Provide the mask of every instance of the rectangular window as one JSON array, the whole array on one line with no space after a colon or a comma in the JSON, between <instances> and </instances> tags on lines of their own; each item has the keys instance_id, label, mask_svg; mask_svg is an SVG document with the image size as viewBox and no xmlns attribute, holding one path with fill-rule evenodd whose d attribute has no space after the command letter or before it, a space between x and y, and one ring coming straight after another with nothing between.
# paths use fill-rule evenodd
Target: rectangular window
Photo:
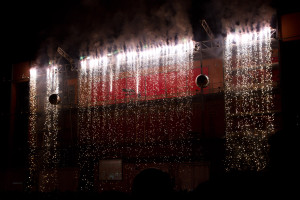
<instances>
[{"instance_id":1,"label":"rectangular window","mask_svg":"<svg viewBox=\"0 0 300 200\"><path fill-rule=\"evenodd\" d=\"M108 160L100 160L99 163L99 180L122 180L122 160L120 159L110 159Z\"/></svg>"}]
</instances>

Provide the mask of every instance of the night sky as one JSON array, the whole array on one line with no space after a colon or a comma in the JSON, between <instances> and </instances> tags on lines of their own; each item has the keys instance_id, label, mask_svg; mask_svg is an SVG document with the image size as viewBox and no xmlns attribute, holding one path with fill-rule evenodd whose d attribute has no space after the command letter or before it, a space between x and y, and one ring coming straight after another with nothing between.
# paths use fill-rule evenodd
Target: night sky
<instances>
[{"instance_id":1,"label":"night sky","mask_svg":"<svg viewBox=\"0 0 300 200\"><path fill-rule=\"evenodd\" d=\"M12 1L10 5L11 15L11 19L9 23L9 31L8 33L11 41L10 46L10 54L9 54L11 62L14 63L31 60L35 58L42 44L47 38L51 36L52 30L63 21L68 12L72 7L73 1L62 1L54 0L52 1L48 0L43 1Z\"/></svg>"},{"instance_id":2,"label":"night sky","mask_svg":"<svg viewBox=\"0 0 300 200\"><path fill-rule=\"evenodd\" d=\"M275 12L271 5L271 1L254 0L250 1L226 0L206 0L202 1L196 0L128 0L124 1L118 0L64 0L22 1L18 1L10 1L9 6L10 12L3 17L10 20L4 20L8 27L5 31L10 42L3 38L5 43L7 43L9 51L6 51L9 65L23 61L34 60L46 55L51 56L55 51L58 45L74 57L78 56L80 49L88 50L100 48L108 43L116 43L120 44L124 41L139 40L146 40L153 41L168 38L172 38L189 35L196 41L209 39L201 26L200 20L205 19L212 30L216 37L222 37L226 34L225 26L233 26L245 24L253 26L254 20L269 19Z\"/></svg>"}]
</instances>

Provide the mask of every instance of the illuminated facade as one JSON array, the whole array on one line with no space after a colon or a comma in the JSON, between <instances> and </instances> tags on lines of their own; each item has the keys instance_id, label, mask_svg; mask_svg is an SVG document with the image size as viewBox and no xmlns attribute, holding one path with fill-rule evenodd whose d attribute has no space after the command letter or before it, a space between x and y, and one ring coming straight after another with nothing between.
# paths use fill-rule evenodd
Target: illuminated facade
<instances>
[{"instance_id":1,"label":"illuminated facade","mask_svg":"<svg viewBox=\"0 0 300 200\"><path fill-rule=\"evenodd\" d=\"M144 47L143 51L127 52L118 51L107 55L83 57L72 68L68 63L51 61L49 65L43 66L32 65L28 68L29 86L29 138L28 173L26 184L27 190L50 191L58 190L65 191L96 191L111 190L130 191L133 179L140 171L153 167L158 168L169 173L174 180L177 190L185 189L191 190L214 174L221 173L224 167L224 159L231 161L236 158L224 157L224 144L227 152L234 145L230 122L235 116L230 109L238 95L229 89L235 87L234 76L228 79L227 75L234 73L227 62L235 62L235 56L230 58L222 56L228 53L227 46L223 46L195 51L195 43L191 41L183 41L177 44L149 48ZM268 63L268 73L270 84L277 84L278 69L275 64ZM208 75L210 81L208 87L200 89L195 83L195 78L200 74ZM267 112L271 112L272 122L278 119L276 98L270 97L273 103ZM270 49L269 62L277 63L276 41ZM48 101L51 94L58 94L62 102L54 106ZM250 103L257 100L244 98L244 103ZM269 90L276 96L276 85ZM256 90L244 90L254 95ZM255 170L265 167L254 165ZM230 168L240 168L229 163ZM231 156L239 156L235 152L231 152ZM260 131L266 129L259 124ZM238 62L245 62L242 57ZM243 122L236 121L233 123L241 123L245 126ZM281 127L270 127L274 130ZM240 109L248 109L241 105ZM240 115L239 119L247 119Z\"/></svg>"}]
</instances>

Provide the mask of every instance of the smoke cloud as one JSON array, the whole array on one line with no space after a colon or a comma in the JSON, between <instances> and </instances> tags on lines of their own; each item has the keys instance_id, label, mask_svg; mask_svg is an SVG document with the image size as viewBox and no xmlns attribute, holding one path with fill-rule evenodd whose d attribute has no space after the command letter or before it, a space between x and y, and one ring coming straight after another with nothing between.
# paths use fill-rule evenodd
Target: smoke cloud
<instances>
[{"instance_id":1,"label":"smoke cloud","mask_svg":"<svg viewBox=\"0 0 300 200\"><path fill-rule=\"evenodd\" d=\"M266 24L270 24L271 19L275 12L271 5L271 0L254 0L250 1L240 0L208 0L204 1L190 0L128 0L124 1L120 0L70 0L63 5L56 5L62 7L55 18L55 23L47 32L47 37L41 49L40 54L45 54L50 58L55 55L57 46L59 46L67 52L73 57L84 55L96 55L105 54L109 51L137 49L143 46L160 45L183 39L205 40L206 34L201 26L200 20L205 19L216 37L223 37L229 32L239 31L242 32L258 29ZM202 35L198 33L202 31Z\"/></svg>"},{"instance_id":2,"label":"smoke cloud","mask_svg":"<svg viewBox=\"0 0 300 200\"><path fill-rule=\"evenodd\" d=\"M271 0L253 0L249 1L241 0L224 0L222 1L216 0L212 3L215 5L217 16L221 19L222 25L222 32L225 34L229 32L235 31L237 30L243 32L254 30L258 30L262 27L271 23L272 17L275 13L274 9L271 5Z\"/></svg>"},{"instance_id":3,"label":"smoke cloud","mask_svg":"<svg viewBox=\"0 0 300 200\"><path fill-rule=\"evenodd\" d=\"M57 17L59 22L51 29L48 37L43 46L47 46L47 55L50 57L54 55L56 50L54 46L60 46L65 50L73 55L104 54L115 49L123 50L134 49L145 45L149 46L163 44L171 42L175 42L179 39L187 38L192 39L192 27L190 23L188 12L190 5L190 1L172 0L128 0L124 1L116 0L107 1L103 0L99 1L91 0L80 0L75 4L73 3L61 17Z\"/></svg>"}]
</instances>

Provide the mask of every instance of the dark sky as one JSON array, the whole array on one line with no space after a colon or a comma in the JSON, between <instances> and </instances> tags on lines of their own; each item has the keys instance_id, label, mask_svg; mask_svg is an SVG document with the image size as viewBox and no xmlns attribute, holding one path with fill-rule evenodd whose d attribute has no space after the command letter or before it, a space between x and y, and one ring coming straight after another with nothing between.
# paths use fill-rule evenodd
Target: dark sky
<instances>
[{"instance_id":1,"label":"dark sky","mask_svg":"<svg viewBox=\"0 0 300 200\"><path fill-rule=\"evenodd\" d=\"M3 18L8 27L5 31L6 36L2 41L9 44L6 52L10 63L15 63L28 60L33 60L43 55L51 56L59 45L73 56L78 56L80 50L87 50L98 49L104 46L108 43L112 44L120 44L124 41L128 44L133 41L152 41L170 38L191 36L195 41L208 39L207 36L200 23L200 19L205 19L216 36L221 36L225 33L224 22L235 25L240 23L253 24L252 20L258 20L267 19L272 11L269 6L271 1L263 0L242 1L238 0L131 0L63 0L17 1L11 0L8 7L9 11Z\"/></svg>"},{"instance_id":2,"label":"dark sky","mask_svg":"<svg viewBox=\"0 0 300 200\"><path fill-rule=\"evenodd\" d=\"M9 44L10 54L10 58L12 63L34 59L44 40L46 40L50 36L53 29L63 21L68 12L72 7L74 1L61 1L57 0L49 1L51 0L39 1L32 1L11 1L9 7L11 15L8 17L10 18L8 26L8 36L11 42Z\"/></svg>"},{"instance_id":3,"label":"dark sky","mask_svg":"<svg viewBox=\"0 0 300 200\"><path fill-rule=\"evenodd\" d=\"M199 19L193 18L192 12L198 18L204 12L197 12L191 7L192 1L174 0L101 0L44 0L42 1L13 1L11 5L11 16L9 36L11 40L10 47L10 54L12 62L18 62L24 60L33 59L42 54L51 54L51 49L56 49L55 47L59 45L64 47L69 52L74 49L87 48L97 45L97 41L104 43L111 40L116 41L127 40L131 38L144 36L146 32L152 35L166 34L166 30L179 30L181 23L186 25L192 22L180 22L174 20L175 15L179 19L186 19L195 22ZM173 1L178 4L173 6ZM176 28L174 24L180 24Z\"/></svg>"}]
</instances>

